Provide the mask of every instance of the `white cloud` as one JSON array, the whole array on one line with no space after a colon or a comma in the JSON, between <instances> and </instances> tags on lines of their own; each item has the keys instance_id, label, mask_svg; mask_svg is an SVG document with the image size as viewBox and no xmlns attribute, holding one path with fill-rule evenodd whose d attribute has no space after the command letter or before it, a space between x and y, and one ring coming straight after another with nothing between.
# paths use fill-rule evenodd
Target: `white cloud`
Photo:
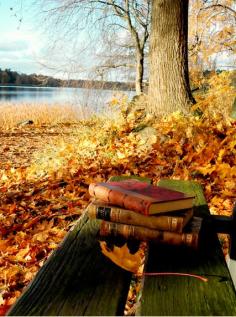
<instances>
[{"instance_id":1,"label":"white cloud","mask_svg":"<svg viewBox=\"0 0 236 317\"><path fill-rule=\"evenodd\" d=\"M39 35L35 32L29 33L30 32L25 32L18 30L20 31L17 31L6 33L1 37L1 42L6 41L6 42L15 43L24 43L25 47L26 48L32 52L36 52L40 50L42 46L42 41L39 41L38 36Z\"/></svg>"},{"instance_id":2,"label":"white cloud","mask_svg":"<svg viewBox=\"0 0 236 317\"><path fill-rule=\"evenodd\" d=\"M26 41L22 40L17 40L13 42L8 40L9 41L3 41L1 38L0 43L0 53L5 52L23 51L28 49L28 43Z\"/></svg>"},{"instance_id":3,"label":"white cloud","mask_svg":"<svg viewBox=\"0 0 236 317\"><path fill-rule=\"evenodd\" d=\"M30 32L25 32L18 30L20 31L6 32L1 35L0 42L0 68L10 68L17 71L24 73L30 73L38 71L40 67L37 65L37 60L40 56L43 49L43 41L39 40L39 36L36 32L28 33Z\"/></svg>"}]
</instances>

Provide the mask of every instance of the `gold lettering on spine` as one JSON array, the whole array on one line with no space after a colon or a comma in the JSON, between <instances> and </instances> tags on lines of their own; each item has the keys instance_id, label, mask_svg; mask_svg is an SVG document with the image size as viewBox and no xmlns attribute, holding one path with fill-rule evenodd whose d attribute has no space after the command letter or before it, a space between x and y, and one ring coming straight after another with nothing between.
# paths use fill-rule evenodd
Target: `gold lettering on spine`
<instances>
[{"instance_id":1,"label":"gold lettering on spine","mask_svg":"<svg viewBox=\"0 0 236 317\"><path fill-rule=\"evenodd\" d=\"M135 237L135 227L131 226L131 236L134 237Z\"/></svg>"},{"instance_id":2,"label":"gold lettering on spine","mask_svg":"<svg viewBox=\"0 0 236 317\"><path fill-rule=\"evenodd\" d=\"M193 237L194 236L190 234L186 234L186 243L187 245L191 245L192 243Z\"/></svg>"},{"instance_id":3,"label":"gold lettering on spine","mask_svg":"<svg viewBox=\"0 0 236 317\"><path fill-rule=\"evenodd\" d=\"M116 221L118 222L122 222L120 221L121 211L122 213L121 209L117 209L117 216Z\"/></svg>"},{"instance_id":4,"label":"gold lettering on spine","mask_svg":"<svg viewBox=\"0 0 236 317\"><path fill-rule=\"evenodd\" d=\"M116 222L116 214L112 208L110 208L110 221L112 221Z\"/></svg>"},{"instance_id":5,"label":"gold lettering on spine","mask_svg":"<svg viewBox=\"0 0 236 317\"><path fill-rule=\"evenodd\" d=\"M130 233L129 226L125 225L124 224L123 231L125 238L128 238Z\"/></svg>"},{"instance_id":6,"label":"gold lettering on spine","mask_svg":"<svg viewBox=\"0 0 236 317\"><path fill-rule=\"evenodd\" d=\"M170 229L172 232L172 221L170 217L167 218L168 224L169 231Z\"/></svg>"},{"instance_id":7,"label":"gold lettering on spine","mask_svg":"<svg viewBox=\"0 0 236 317\"><path fill-rule=\"evenodd\" d=\"M176 218L172 218L172 229L174 232L177 228L178 223L178 219Z\"/></svg>"}]
</instances>

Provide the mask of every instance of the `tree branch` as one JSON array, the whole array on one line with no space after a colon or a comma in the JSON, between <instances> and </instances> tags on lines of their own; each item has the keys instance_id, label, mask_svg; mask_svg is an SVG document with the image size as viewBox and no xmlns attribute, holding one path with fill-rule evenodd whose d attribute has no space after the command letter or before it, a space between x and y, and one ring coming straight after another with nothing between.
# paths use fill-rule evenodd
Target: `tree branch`
<instances>
[{"instance_id":1,"label":"tree branch","mask_svg":"<svg viewBox=\"0 0 236 317\"><path fill-rule=\"evenodd\" d=\"M200 11L207 10L213 8L222 8L226 10L231 12L236 20L236 11L230 7L225 5L219 4L213 4L204 8L201 8Z\"/></svg>"}]
</instances>

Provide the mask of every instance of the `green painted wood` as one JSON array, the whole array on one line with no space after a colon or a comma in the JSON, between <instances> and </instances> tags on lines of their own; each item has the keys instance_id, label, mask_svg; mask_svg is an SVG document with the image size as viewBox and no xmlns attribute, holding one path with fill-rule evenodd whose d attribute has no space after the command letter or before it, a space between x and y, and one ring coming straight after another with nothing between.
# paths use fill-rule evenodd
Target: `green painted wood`
<instances>
[{"instance_id":1,"label":"green painted wood","mask_svg":"<svg viewBox=\"0 0 236 317\"><path fill-rule=\"evenodd\" d=\"M71 315L95 315L99 316L110 315L123 315L124 306L130 282L131 275L118 267L102 255L97 238L100 220L90 221L85 213L72 231L70 231L60 246L52 255L38 273L32 282L10 311L8 315L42 315L52 316ZM196 315L236 315L236 298L232 283L217 237L209 228L209 223L205 221L202 234L201 247L198 252L185 248L176 248L169 246L157 246L151 245L146 271L151 272L175 272L194 273L207 276L209 280L206 284L193 278L177 277L145 277L140 309L140 315L185 315L189 316ZM171 181L162 181L159 185L196 194L195 214L207 216L209 212L200 186L194 182Z\"/></svg>"},{"instance_id":2,"label":"green painted wood","mask_svg":"<svg viewBox=\"0 0 236 317\"><path fill-rule=\"evenodd\" d=\"M64 241L61 245L40 270L33 281L29 286L10 311L8 315L19 315L23 316L34 315L54 316L73 315L122 315L129 285L131 275L114 264L101 253L97 235L99 229L100 221L90 221L85 213L75 228L69 233Z\"/></svg>"},{"instance_id":3,"label":"green painted wood","mask_svg":"<svg viewBox=\"0 0 236 317\"><path fill-rule=\"evenodd\" d=\"M108 180L111 181L120 181L130 179L135 179L143 182L150 183L153 181L150 178L142 177L134 175L130 176L121 175L119 176L118 174L117 176L113 176Z\"/></svg>"},{"instance_id":4,"label":"green painted wood","mask_svg":"<svg viewBox=\"0 0 236 317\"><path fill-rule=\"evenodd\" d=\"M114 264L101 253L99 243L97 237L101 220L89 220L86 211L75 227L67 235L59 247L49 258L34 279L9 312L8 315L32 316L67 316L98 315L102 316L113 315L123 315L126 300L131 278L131 274L120 268ZM151 181L140 177L141 181ZM112 179L110 180L122 180L118 178ZM124 177L126 179L133 177Z\"/></svg>"},{"instance_id":5,"label":"green painted wood","mask_svg":"<svg viewBox=\"0 0 236 317\"><path fill-rule=\"evenodd\" d=\"M210 227L207 219L203 224L199 251L194 251L187 248L182 248L178 247L150 245L149 255L146 272L178 272L202 275L209 279L206 283L191 277L169 276L165 276L145 277L139 313L144 316L194 316L198 315L205 316L216 316L236 315L236 295L230 275L224 259L220 245L216 235ZM171 180L162 180L159 185L172 189L180 190L187 193L196 193L195 208L195 213L199 216L207 216L209 213L203 193L200 185L193 182Z\"/></svg>"}]
</instances>

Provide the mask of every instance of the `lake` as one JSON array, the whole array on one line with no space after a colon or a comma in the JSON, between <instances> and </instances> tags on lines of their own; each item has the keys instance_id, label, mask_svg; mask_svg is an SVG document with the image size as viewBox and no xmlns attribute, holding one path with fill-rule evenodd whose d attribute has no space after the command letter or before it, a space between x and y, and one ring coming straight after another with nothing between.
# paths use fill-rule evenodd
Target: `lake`
<instances>
[{"instance_id":1,"label":"lake","mask_svg":"<svg viewBox=\"0 0 236 317\"><path fill-rule=\"evenodd\" d=\"M33 103L64 104L69 104L85 106L91 106L94 110L103 106L111 100L112 96L119 93L126 94L130 98L135 95L135 91L126 91L120 92L112 90L89 89L81 88L55 87L41 87L19 86L9 86L5 85L0 87L0 103Z\"/></svg>"}]
</instances>

